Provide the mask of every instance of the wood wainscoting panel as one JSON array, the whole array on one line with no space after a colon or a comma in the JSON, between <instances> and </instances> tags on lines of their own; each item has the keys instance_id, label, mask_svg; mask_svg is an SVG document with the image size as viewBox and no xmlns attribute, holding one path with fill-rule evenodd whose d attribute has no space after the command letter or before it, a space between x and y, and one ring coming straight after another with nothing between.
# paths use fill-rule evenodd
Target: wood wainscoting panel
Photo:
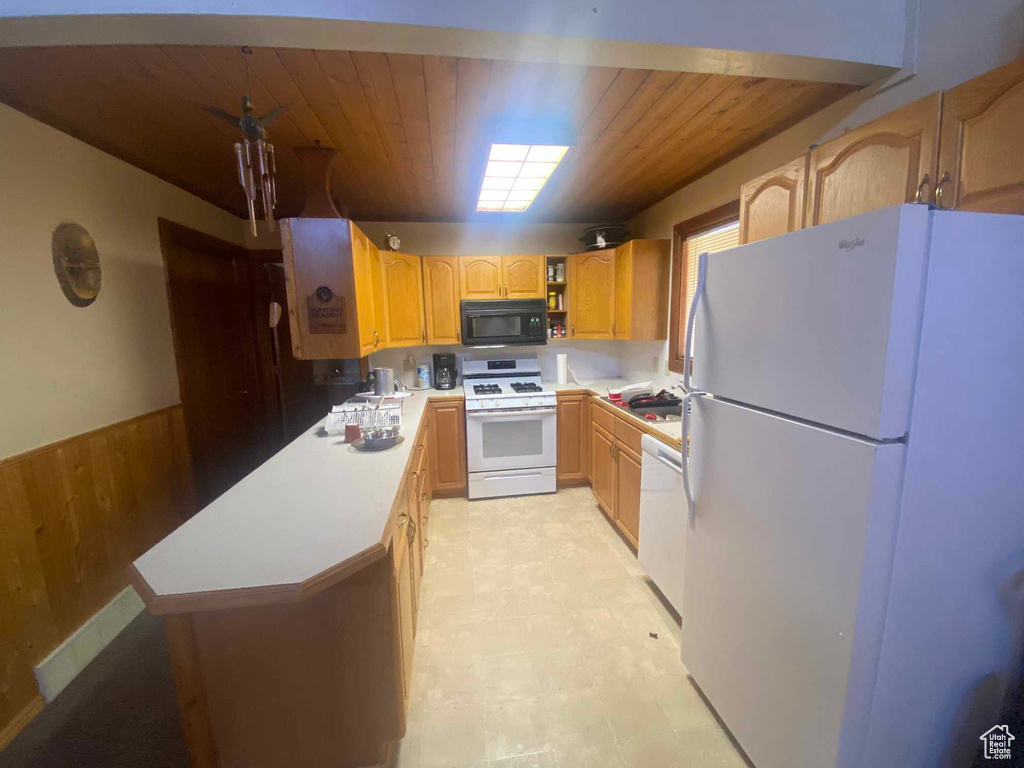
<instances>
[{"instance_id":1,"label":"wood wainscoting panel","mask_svg":"<svg viewBox=\"0 0 1024 768\"><path fill-rule=\"evenodd\" d=\"M182 408L179 404L0 461L0 627L0 729L14 721L38 694L32 668L127 585L127 566L196 511L196 506Z\"/></svg>"}]
</instances>

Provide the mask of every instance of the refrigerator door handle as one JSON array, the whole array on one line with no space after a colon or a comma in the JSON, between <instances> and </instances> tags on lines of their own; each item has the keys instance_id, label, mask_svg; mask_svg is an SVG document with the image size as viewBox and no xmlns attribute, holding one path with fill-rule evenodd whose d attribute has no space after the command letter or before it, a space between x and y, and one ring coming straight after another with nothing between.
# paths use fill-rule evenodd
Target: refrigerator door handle
<instances>
[{"instance_id":1,"label":"refrigerator door handle","mask_svg":"<svg viewBox=\"0 0 1024 768\"><path fill-rule=\"evenodd\" d=\"M692 359L691 354L695 318L697 306L703 292L706 270L706 261L707 253L700 253L698 257L697 281L687 319L684 346L684 357L683 388L685 392L691 392L690 378L692 366Z\"/></svg>"},{"instance_id":2,"label":"refrigerator door handle","mask_svg":"<svg viewBox=\"0 0 1024 768\"><path fill-rule=\"evenodd\" d=\"M695 391L686 393L682 400L682 461L681 465L683 484L687 505L689 522L692 526L695 521L695 504L690 483L688 463L689 411L689 401L693 398L706 396L707 392Z\"/></svg>"}]
</instances>

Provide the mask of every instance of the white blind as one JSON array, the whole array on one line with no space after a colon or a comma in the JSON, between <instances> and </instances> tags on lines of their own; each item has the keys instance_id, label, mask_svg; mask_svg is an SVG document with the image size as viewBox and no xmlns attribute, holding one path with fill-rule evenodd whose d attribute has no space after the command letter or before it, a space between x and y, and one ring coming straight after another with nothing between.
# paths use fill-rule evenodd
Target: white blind
<instances>
[{"instance_id":1,"label":"white blind","mask_svg":"<svg viewBox=\"0 0 1024 768\"><path fill-rule=\"evenodd\" d=\"M739 222L733 222L685 238L683 245L684 295L683 310L679 325L680 331L679 348L683 349L685 329L696 286L699 253L711 253L739 246Z\"/></svg>"}]
</instances>

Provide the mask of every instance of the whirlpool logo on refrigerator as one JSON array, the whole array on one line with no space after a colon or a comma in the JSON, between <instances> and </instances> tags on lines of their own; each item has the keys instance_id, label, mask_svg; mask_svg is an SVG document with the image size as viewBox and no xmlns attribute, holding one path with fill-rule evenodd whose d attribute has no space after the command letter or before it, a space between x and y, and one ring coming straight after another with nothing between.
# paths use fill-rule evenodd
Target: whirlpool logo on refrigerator
<instances>
[{"instance_id":1,"label":"whirlpool logo on refrigerator","mask_svg":"<svg viewBox=\"0 0 1024 768\"><path fill-rule=\"evenodd\" d=\"M865 245L865 239L857 237L850 240L841 240L838 244L838 249L846 252L850 252L859 247Z\"/></svg>"}]
</instances>

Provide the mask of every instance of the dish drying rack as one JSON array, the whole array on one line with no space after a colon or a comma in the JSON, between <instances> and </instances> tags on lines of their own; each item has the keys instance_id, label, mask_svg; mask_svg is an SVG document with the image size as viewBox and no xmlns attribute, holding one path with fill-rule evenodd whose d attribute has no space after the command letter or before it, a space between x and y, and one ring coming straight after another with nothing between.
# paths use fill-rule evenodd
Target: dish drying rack
<instances>
[{"instance_id":1,"label":"dish drying rack","mask_svg":"<svg viewBox=\"0 0 1024 768\"><path fill-rule=\"evenodd\" d=\"M401 428L402 403L385 403L378 408L375 403L361 403L349 403L333 406L325 424L325 431L331 435L344 433L346 425L357 425L366 430L381 429L392 427Z\"/></svg>"}]
</instances>

